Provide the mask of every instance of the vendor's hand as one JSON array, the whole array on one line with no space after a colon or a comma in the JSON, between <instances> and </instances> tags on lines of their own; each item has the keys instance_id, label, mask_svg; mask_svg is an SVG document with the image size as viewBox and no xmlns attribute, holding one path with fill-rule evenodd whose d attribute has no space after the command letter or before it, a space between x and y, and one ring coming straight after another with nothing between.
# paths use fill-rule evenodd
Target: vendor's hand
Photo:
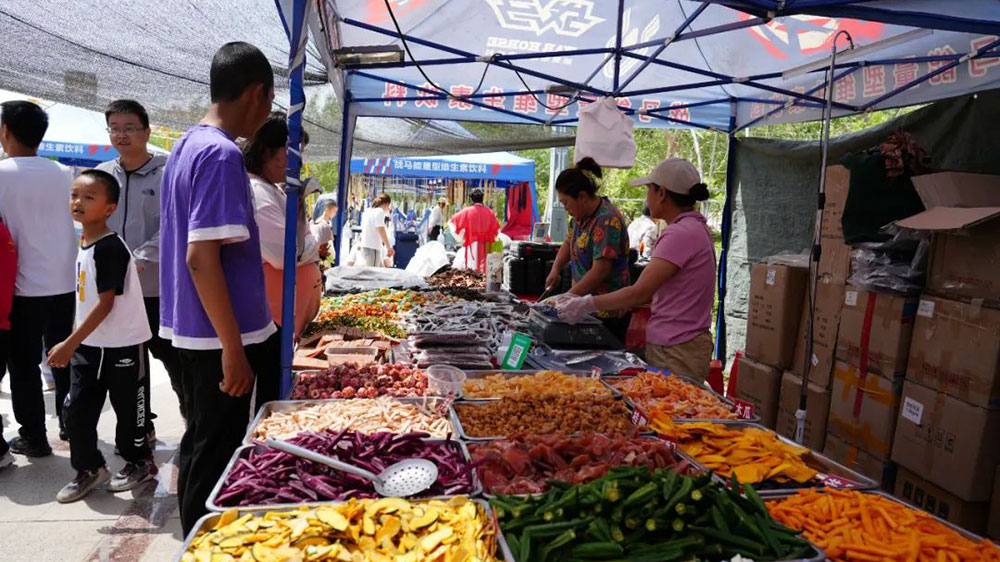
<instances>
[{"instance_id":1,"label":"vendor's hand","mask_svg":"<svg viewBox=\"0 0 1000 562\"><path fill-rule=\"evenodd\" d=\"M560 284L561 278L561 272L554 269L550 272L545 281L545 289L550 289Z\"/></svg>"},{"instance_id":2,"label":"vendor's hand","mask_svg":"<svg viewBox=\"0 0 1000 562\"><path fill-rule=\"evenodd\" d=\"M390 247L389 247L387 251L387 257L392 257L395 255L395 251L394 248Z\"/></svg>"},{"instance_id":3,"label":"vendor's hand","mask_svg":"<svg viewBox=\"0 0 1000 562\"><path fill-rule=\"evenodd\" d=\"M318 254L321 259L325 259L329 256L330 252L329 244L324 244L318 247Z\"/></svg>"},{"instance_id":4,"label":"vendor's hand","mask_svg":"<svg viewBox=\"0 0 1000 562\"><path fill-rule=\"evenodd\" d=\"M222 360L223 379L220 383L220 390L226 394L235 397L239 397L248 393L253 389L255 377L242 346L231 350L223 349Z\"/></svg>"},{"instance_id":5,"label":"vendor's hand","mask_svg":"<svg viewBox=\"0 0 1000 562\"><path fill-rule=\"evenodd\" d=\"M596 312L596 308L593 300L593 296L589 295L581 297L568 293L556 306L556 308L559 319L570 324L577 324L587 316Z\"/></svg>"},{"instance_id":6,"label":"vendor's hand","mask_svg":"<svg viewBox=\"0 0 1000 562\"><path fill-rule=\"evenodd\" d=\"M68 341L64 341L54 346L50 351L48 355L47 364L52 367L59 368L67 367L76 350L77 346Z\"/></svg>"}]
</instances>

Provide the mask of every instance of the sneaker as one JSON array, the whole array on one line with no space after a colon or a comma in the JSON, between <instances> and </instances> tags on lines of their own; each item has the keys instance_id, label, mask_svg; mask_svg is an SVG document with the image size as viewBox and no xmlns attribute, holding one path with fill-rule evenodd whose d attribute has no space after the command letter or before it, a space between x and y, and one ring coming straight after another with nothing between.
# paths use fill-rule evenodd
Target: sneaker
<instances>
[{"instance_id":1,"label":"sneaker","mask_svg":"<svg viewBox=\"0 0 1000 562\"><path fill-rule=\"evenodd\" d=\"M110 480L111 476L106 466L102 466L94 470L82 471L78 472L76 478L61 489L57 495L57 501L61 503L68 503L76 501L84 497L94 489Z\"/></svg>"},{"instance_id":2,"label":"sneaker","mask_svg":"<svg viewBox=\"0 0 1000 562\"><path fill-rule=\"evenodd\" d=\"M15 462L15 458L9 451L0 456L0 469L2 469L11 466Z\"/></svg>"},{"instance_id":3,"label":"sneaker","mask_svg":"<svg viewBox=\"0 0 1000 562\"><path fill-rule=\"evenodd\" d=\"M156 466L151 460L147 460L136 463L126 463L124 467L116 474L111 479L107 489L111 492L121 492L131 490L153 479L159 471Z\"/></svg>"},{"instance_id":4,"label":"sneaker","mask_svg":"<svg viewBox=\"0 0 1000 562\"><path fill-rule=\"evenodd\" d=\"M36 441L27 439L19 436L13 439L9 443L10 451L14 453L24 455L30 457L45 457L52 455L52 450L48 443L44 441Z\"/></svg>"}]
</instances>

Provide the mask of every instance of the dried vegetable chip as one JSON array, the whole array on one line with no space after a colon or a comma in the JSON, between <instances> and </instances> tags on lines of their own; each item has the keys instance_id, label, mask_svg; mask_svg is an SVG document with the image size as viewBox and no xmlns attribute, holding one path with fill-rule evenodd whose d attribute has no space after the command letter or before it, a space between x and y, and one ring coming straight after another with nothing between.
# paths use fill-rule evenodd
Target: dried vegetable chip
<instances>
[{"instance_id":1,"label":"dried vegetable chip","mask_svg":"<svg viewBox=\"0 0 1000 562\"><path fill-rule=\"evenodd\" d=\"M492 374L484 378L467 380L463 387L463 393L466 398L488 398L526 395L544 396L560 394L584 394L602 396L612 396L611 391L596 378L582 377L556 371L542 371L529 375L506 376L501 374Z\"/></svg>"},{"instance_id":2,"label":"dried vegetable chip","mask_svg":"<svg viewBox=\"0 0 1000 562\"><path fill-rule=\"evenodd\" d=\"M707 389L694 385L677 377L647 371L633 377L613 382L612 385L623 393L638 407L652 416L657 414L676 419L734 419L738 418L731 410L729 405Z\"/></svg>"},{"instance_id":3,"label":"dried vegetable chip","mask_svg":"<svg viewBox=\"0 0 1000 562\"><path fill-rule=\"evenodd\" d=\"M235 510L224 512L212 528L200 530L181 560L185 562L215 562L238 561L274 562L295 561L388 562L450 561L459 562L494 561L496 544L494 526L481 506L462 496L446 501L409 501L397 498L351 500L345 503L314 508L241 515Z\"/></svg>"},{"instance_id":4,"label":"dried vegetable chip","mask_svg":"<svg viewBox=\"0 0 1000 562\"><path fill-rule=\"evenodd\" d=\"M705 422L691 423L675 423L669 419L661 417L651 420L651 428L666 439L674 441L681 450L709 469L726 478L735 475L739 482L756 484L766 481L781 483L794 482L801 484L811 481L818 475L818 471L808 466L804 459L810 450L781 441L773 431Z\"/></svg>"}]
</instances>

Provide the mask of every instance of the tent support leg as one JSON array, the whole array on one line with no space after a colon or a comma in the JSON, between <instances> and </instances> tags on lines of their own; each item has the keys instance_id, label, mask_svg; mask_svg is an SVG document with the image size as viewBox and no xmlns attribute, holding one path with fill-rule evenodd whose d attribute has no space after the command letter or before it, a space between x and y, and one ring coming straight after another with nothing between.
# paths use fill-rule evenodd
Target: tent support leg
<instances>
[{"instance_id":1,"label":"tent support leg","mask_svg":"<svg viewBox=\"0 0 1000 562\"><path fill-rule=\"evenodd\" d=\"M286 204L282 291L282 311L280 341L280 396L284 398L290 395L295 323L294 318L294 306L297 260L297 230L300 194L302 189L300 177L302 162L300 147L302 135L302 113L305 106L304 79L306 24L309 3L305 0L295 0L291 19L285 22L290 45L289 53L290 99L288 114L288 137L287 142L288 162L286 170Z\"/></svg>"},{"instance_id":2,"label":"tent support leg","mask_svg":"<svg viewBox=\"0 0 1000 562\"><path fill-rule=\"evenodd\" d=\"M345 223L345 213L350 211L347 195L350 175L350 161L352 153L356 117L351 110L352 102L349 92L343 104L342 127L342 134L338 166L338 176L337 201L340 209L336 216L336 236L341 249L345 247L343 238L343 227ZM342 251L336 251L334 264L339 266L344 256ZM347 244L348 252L351 246Z\"/></svg>"},{"instance_id":3,"label":"tent support leg","mask_svg":"<svg viewBox=\"0 0 1000 562\"><path fill-rule=\"evenodd\" d=\"M718 292L718 303L716 323L716 338L714 354L715 358L722 361L726 360L726 339L725 302L727 291L727 265L732 226L732 203L736 187L734 172L734 159L737 101L737 98L730 98L730 122L727 152L726 183L726 194L722 213L721 230L721 249L719 258L717 286Z\"/></svg>"}]
</instances>

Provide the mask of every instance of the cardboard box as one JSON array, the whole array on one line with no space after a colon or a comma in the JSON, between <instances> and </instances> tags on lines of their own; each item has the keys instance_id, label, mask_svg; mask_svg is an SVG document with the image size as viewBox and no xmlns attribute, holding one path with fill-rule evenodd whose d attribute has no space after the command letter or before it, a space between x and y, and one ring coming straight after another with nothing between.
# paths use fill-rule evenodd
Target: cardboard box
<instances>
[{"instance_id":1,"label":"cardboard box","mask_svg":"<svg viewBox=\"0 0 1000 562\"><path fill-rule=\"evenodd\" d=\"M877 457L862 449L849 444L833 433L828 432L823 453L832 460L844 466L876 481L883 490L892 492L896 471L896 464L889 460Z\"/></svg>"},{"instance_id":2,"label":"cardboard box","mask_svg":"<svg viewBox=\"0 0 1000 562\"><path fill-rule=\"evenodd\" d=\"M822 451L825 443L827 421L830 403L830 395L826 389L810 382L807 393L807 403L803 445L817 451ZM789 372L785 372L782 378L776 427L777 432L791 439L795 437L796 424L795 413L798 409L802 383L800 378Z\"/></svg>"},{"instance_id":3,"label":"cardboard box","mask_svg":"<svg viewBox=\"0 0 1000 562\"><path fill-rule=\"evenodd\" d=\"M1000 449L997 445L1000 434L1000 410L980 408L907 379L904 384L893 447L892 460L966 501L986 501L990 499L995 469L1000 462Z\"/></svg>"},{"instance_id":4,"label":"cardboard box","mask_svg":"<svg viewBox=\"0 0 1000 562\"><path fill-rule=\"evenodd\" d=\"M809 381L823 387L828 387L834 363L834 358L845 288L842 282L831 281L827 278L819 278L817 284L814 313L813 348L810 362ZM804 301L797 342L790 370L798 376L802 376L805 362L809 304L807 295Z\"/></svg>"},{"instance_id":5,"label":"cardboard box","mask_svg":"<svg viewBox=\"0 0 1000 562\"><path fill-rule=\"evenodd\" d=\"M927 210L897 222L901 226L934 232L928 275L928 288L946 295L1000 301L1000 220L1000 176L954 172L942 172L913 177L912 181Z\"/></svg>"},{"instance_id":6,"label":"cardboard box","mask_svg":"<svg viewBox=\"0 0 1000 562\"><path fill-rule=\"evenodd\" d=\"M736 389L736 398L753 403L754 413L761 418L760 423L770 429L775 427L781 382L781 371L768 365L744 357L740 359Z\"/></svg>"},{"instance_id":7,"label":"cardboard box","mask_svg":"<svg viewBox=\"0 0 1000 562\"><path fill-rule=\"evenodd\" d=\"M981 407L1000 406L1000 311L972 304L925 295L920 301L914 327L909 363L908 377L924 385Z\"/></svg>"},{"instance_id":8,"label":"cardboard box","mask_svg":"<svg viewBox=\"0 0 1000 562\"><path fill-rule=\"evenodd\" d=\"M751 285L747 329L746 356L783 370L789 366L793 355L808 273L808 269L786 265L759 263L751 266Z\"/></svg>"},{"instance_id":9,"label":"cardboard box","mask_svg":"<svg viewBox=\"0 0 1000 562\"><path fill-rule=\"evenodd\" d=\"M893 495L942 519L981 536L985 531L988 518L989 502L972 502L966 501L924 479L904 466L899 466Z\"/></svg>"},{"instance_id":10,"label":"cardboard box","mask_svg":"<svg viewBox=\"0 0 1000 562\"><path fill-rule=\"evenodd\" d=\"M868 372L862 385L858 368L843 361L838 361L835 366L830 401L830 410L827 429L828 433L836 435L849 445L861 448L880 460L889 460L891 453L900 396L902 388L902 379L890 379ZM860 410L854 415L860 386Z\"/></svg>"},{"instance_id":11,"label":"cardboard box","mask_svg":"<svg viewBox=\"0 0 1000 562\"><path fill-rule=\"evenodd\" d=\"M861 367L861 351L868 306L873 306L867 345L867 370L887 377L904 374L906 370L914 319L917 310L918 300L914 298L867 291L848 286L845 291L837 342L836 358Z\"/></svg>"},{"instance_id":12,"label":"cardboard box","mask_svg":"<svg viewBox=\"0 0 1000 562\"><path fill-rule=\"evenodd\" d=\"M998 466L995 472L994 478L992 495L987 525L986 535L995 541L1000 540L1000 466Z\"/></svg>"},{"instance_id":13,"label":"cardboard box","mask_svg":"<svg viewBox=\"0 0 1000 562\"><path fill-rule=\"evenodd\" d=\"M850 170L842 165L828 166L826 170L825 195L825 203L822 218L822 232L824 251L825 253L827 241L834 241L844 245L842 222L843 214L848 194L850 181Z\"/></svg>"}]
</instances>

